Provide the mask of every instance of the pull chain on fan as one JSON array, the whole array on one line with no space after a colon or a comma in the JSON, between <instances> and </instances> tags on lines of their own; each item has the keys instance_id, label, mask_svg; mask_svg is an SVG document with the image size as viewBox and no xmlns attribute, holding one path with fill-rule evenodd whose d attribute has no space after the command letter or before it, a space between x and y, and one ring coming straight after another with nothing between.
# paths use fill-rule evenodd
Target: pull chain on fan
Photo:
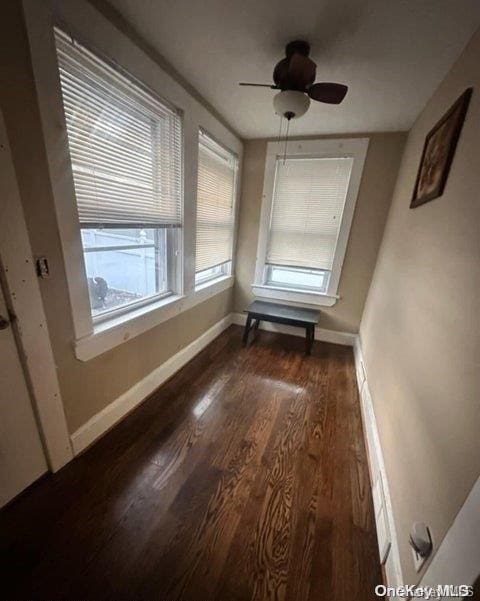
<instances>
[{"instance_id":1,"label":"pull chain on fan","mask_svg":"<svg viewBox=\"0 0 480 601\"><path fill-rule=\"evenodd\" d=\"M283 164L285 165L287 153L287 149L288 137L289 133L290 119L287 119L287 126L285 138L284 149Z\"/></svg>"}]
</instances>

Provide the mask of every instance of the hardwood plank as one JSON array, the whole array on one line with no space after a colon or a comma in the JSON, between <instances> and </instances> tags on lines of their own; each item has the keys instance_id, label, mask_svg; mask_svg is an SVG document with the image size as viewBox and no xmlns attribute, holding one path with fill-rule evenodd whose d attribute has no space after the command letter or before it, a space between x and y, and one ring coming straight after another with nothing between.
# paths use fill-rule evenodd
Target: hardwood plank
<instances>
[{"instance_id":1,"label":"hardwood plank","mask_svg":"<svg viewBox=\"0 0 480 601\"><path fill-rule=\"evenodd\" d=\"M305 356L302 339L259 330L255 346L241 348L241 328L233 325L94 446L55 475L48 475L0 512L0 597L11 599L93 599L278 600L364 601L373 597L374 586L381 582L371 496L352 352L350 348L314 342L311 356Z\"/></svg>"}]
</instances>

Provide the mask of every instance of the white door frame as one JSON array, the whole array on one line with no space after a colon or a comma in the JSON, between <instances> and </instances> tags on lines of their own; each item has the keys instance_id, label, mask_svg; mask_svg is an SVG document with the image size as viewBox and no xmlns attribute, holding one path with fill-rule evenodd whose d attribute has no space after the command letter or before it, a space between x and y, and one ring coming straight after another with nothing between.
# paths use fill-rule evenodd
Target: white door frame
<instances>
[{"instance_id":1,"label":"white door frame","mask_svg":"<svg viewBox=\"0 0 480 601\"><path fill-rule=\"evenodd\" d=\"M73 454L61 396L51 344L38 281L15 173L8 139L2 114L0 110L0 212L2 223L0 230L0 250L2 277L5 286L6 302L15 317L17 341L39 428L50 471L57 471L73 458Z\"/></svg>"}]
</instances>

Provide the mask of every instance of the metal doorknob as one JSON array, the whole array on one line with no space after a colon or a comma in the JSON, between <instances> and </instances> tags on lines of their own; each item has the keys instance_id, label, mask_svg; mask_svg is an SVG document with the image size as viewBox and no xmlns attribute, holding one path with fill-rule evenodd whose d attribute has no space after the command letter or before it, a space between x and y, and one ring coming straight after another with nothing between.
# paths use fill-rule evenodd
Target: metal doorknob
<instances>
[{"instance_id":1,"label":"metal doorknob","mask_svg":"<svg viewBox=\"0 0 480 601\"><path fill-rule=\"evenodd\" d=\"M10 324L9 320L4 317L0 315L0 330L3 330L8 328Z\"/></svg>"}]
</instances>

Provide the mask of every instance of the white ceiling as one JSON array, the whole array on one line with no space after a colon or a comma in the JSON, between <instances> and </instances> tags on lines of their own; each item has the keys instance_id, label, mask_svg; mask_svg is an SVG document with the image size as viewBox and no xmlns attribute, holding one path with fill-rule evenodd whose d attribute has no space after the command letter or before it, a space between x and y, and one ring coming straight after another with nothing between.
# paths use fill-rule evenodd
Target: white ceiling
<instances>
[{"instance_id":1,"label":"white ceiling","mask_svg":"<svg viewBox=\"0 0 480 601\"><path fill-rule=\"evenodd\" d=\"M305 39L312 44L311 56L317 64L317 81L337 81L349 85L348 98L338 107L314 102L306 115L292 123L291 133L295 135L402 130L408 129L480 23L480 0L474 0L252 0L110 0L131 25L207 100L242 137L251 138L278 135L279 120L272 108L273 89L239 88L238 81L271 82L273 67L284 55L284 43L297 38Z\"/></svg>"}]
</instances>

